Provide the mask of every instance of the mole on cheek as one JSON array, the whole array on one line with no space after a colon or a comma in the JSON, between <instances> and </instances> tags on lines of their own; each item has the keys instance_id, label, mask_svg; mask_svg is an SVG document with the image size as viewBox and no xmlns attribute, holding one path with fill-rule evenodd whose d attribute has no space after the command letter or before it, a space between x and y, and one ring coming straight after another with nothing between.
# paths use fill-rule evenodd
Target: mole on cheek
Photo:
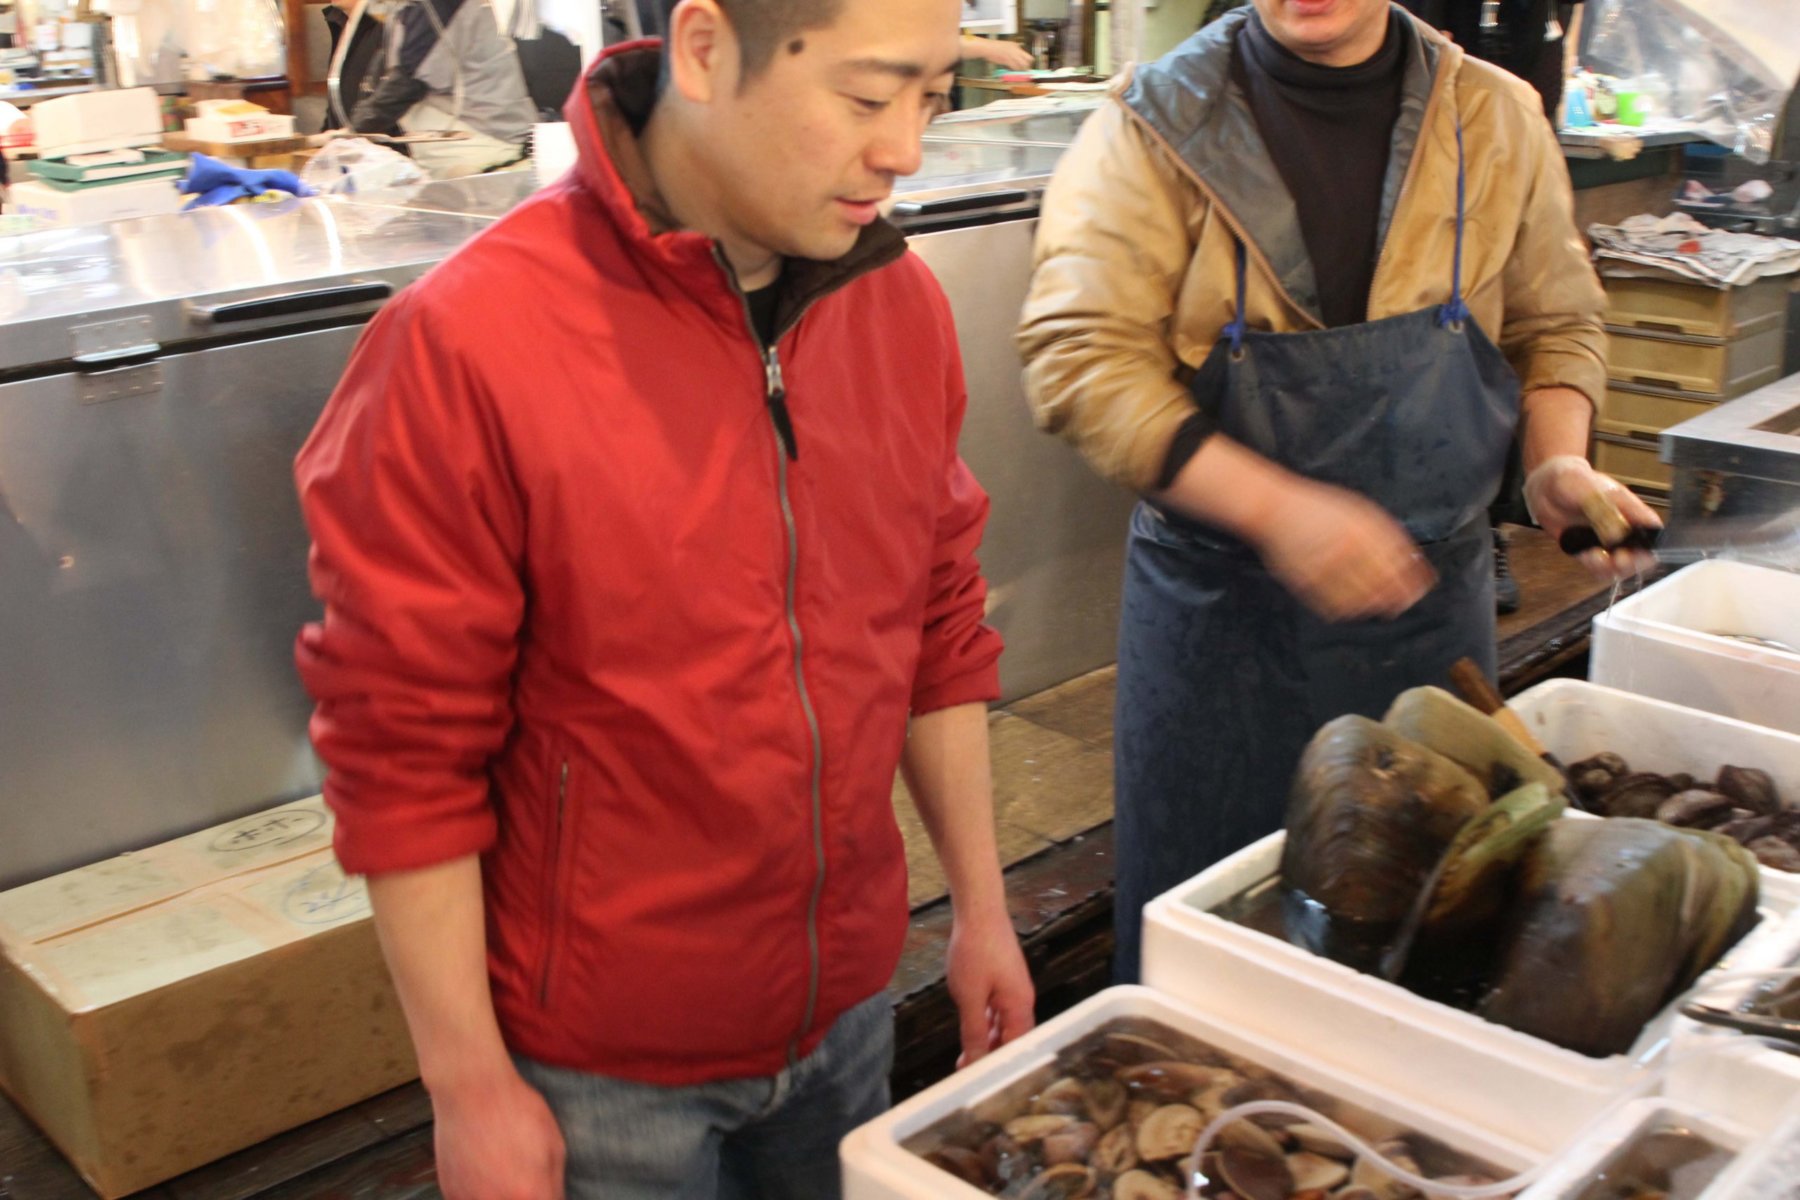
<instances>
[{"instance_id":1,"label":"mole on cheek","mask_svg":"<svg viewBox=\"0 0 1800 1200\"><path fill-rule=\"evenodd\" d=\"M803 38L795 38L787 45L787 50L790 55L799 55L805 50L805 42Z\"/></svg>"}]
</instances>

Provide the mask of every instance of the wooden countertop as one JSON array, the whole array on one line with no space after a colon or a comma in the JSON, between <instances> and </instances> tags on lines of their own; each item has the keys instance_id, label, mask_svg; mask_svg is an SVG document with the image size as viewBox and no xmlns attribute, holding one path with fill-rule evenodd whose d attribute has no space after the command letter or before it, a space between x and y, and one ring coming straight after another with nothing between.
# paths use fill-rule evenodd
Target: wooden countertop
<instances>
[{"instance_id":1,"label":"wooden countertop","mask_svg":"<svg viewBox=\"0 0 1800 1200\"><path fill-rule=\"evenodd\" d=\"M1112 923L1111 740L1113 673L1109 667L1006 707L993 717L996 804L1008 905L1038 985L1040 1019L1049 1017L1107 985ZM436 1196L429 1101L415 1082L139 1194L146 1200L401 1200ZM890 987L898 1016L895 1097L907 1096L950 1072L957 1049L957 1023L941 971L951 918L941 879L899 786L895 795L912 869L914 911L899 969ZM1501 691L1512 694L1565 667L1585 650L1590 620L1608 601L1611 589L1592 579L1538 530L1513 532L1512 562L1524 596L1521 610L1499 622ZM76 1174L11 1104L0 1098L0 1200L85 1200L92 1195Z\"/></svg>"}]
</instances>

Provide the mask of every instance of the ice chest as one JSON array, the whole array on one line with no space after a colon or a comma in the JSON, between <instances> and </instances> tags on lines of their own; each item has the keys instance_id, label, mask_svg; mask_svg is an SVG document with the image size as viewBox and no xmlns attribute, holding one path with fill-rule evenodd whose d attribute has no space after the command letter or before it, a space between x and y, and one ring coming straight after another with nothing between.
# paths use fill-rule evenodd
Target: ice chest
<instances>
[{"instance_id":1,"label":"ice chest","mask_svg":"<svg viewBox=\"0 0 1800 1200\"><path fill-rule=\"evenodd\" d=\"M1630 1052L1601 1059L1584 1055L1433 1001L1210 912L1277 875L1284 835L1277 832L1150 902L1144 913L1143 983L1264 1036L1311 1047L1341 1068L1369 1078L1404 1078L1409 1100L1430 1103L1519 1144L1553 1147L1631 1089L1645 1087L1677 1020L1669 1009L1649 1023ZM1781 788L1800 785L1800 740L1663 704L1652 719L1636 715L1638 706L1653 703L1576 681L1552 681L1513 698L1512 705L1551 751L1568 762L1606 748L1623 754L1637 770L1703 772L1727 763L1767 768ZM1765 870L1758 925L1708 973L1784 965L1800 954L1800 932L1793 881ZM1635 718L1642 733L1634 737L1623 730Z\"/></svg>"},{"instance_id":2,"label":"ice chest","mask_svg":"<svg viewBox=\"0 0 1800 1200\"><path fill-rule=\"evenodd\" d=\"M987 1194L927 1162L902 1144L953 1113L991 1099L1054 1064L1057 1051L1109 1021L1123 1017L1148 1018L1441 1142L1505 1170L1520 1170L1538 1161L1546 1147L1520 1144L1467 1123L1431 1104L1414 1105L1388 1082L1346 1071L1306 1052L1298 1038L1266 1038L1212 1013L1142 987L1113 987L1093 996L967 1069L945 1079L849 1134L840 1145L845 1200L979 1200Z\"/></svg>"},{"instance_id":3,"label":"ice chest","mask_svg":"<svg viewBox=\"0 0 1800 1200\"><path fill-rule=\"evenodd\" d=\"M1789 732L1800 733L1800 652L1800 574L1736 562L1714 560L1693 564L1627 598L1594 618L1589 677L1595 682Z\"/></svg>"},{"instance_id":4,"label":"ice chest","mask_svg":"<svg viewBox=\"0 0 1800 1200\"><path fill-rule=\"evenodd\" d=\"M108 1199L132 1193L410 1080L418 1074L402 1015L379 951L362 880L343 876L330 849L331 815L318 799L292 804L0 894L0 1085L58 1146L95 1190Z\"/></svg>"}]
</instances>

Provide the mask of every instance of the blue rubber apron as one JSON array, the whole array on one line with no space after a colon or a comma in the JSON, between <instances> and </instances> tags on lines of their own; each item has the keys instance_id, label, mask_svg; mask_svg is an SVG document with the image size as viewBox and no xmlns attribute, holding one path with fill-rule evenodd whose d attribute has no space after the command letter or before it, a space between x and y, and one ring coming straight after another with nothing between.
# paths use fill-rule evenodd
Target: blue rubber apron
<instances>
[{"instance_id":1,"label":"blue rubber apron","mask_svg":"<svg viewBox=\"0 0 1800 1200\"><path fill-rule=\"evenodd\" d=\"M1464 306L1461 285L1465 187L1459 128L1456 232L1448 303L1408 314L1339 328L1287 333L1252 331L1245 326L1246 250L1236 246L1236 315L1192 382L1195 403L1217 419L1219 431L1291 471L1371 497L1404 525L1439 576L1436 588L1399 619L1328 623L1316 617L1268 573L1251 547L1217 530L1140 503L1132 519L1121 620L1115 740L1117 882L1115 975L1124 982L1137 979L1141 908L1147 901L1282 825L1290 782L1305 744L1323 723L1350 712L1379 718L1398 693L1417 684L1445 684L1450 663L1469 655L1495 675L1492 544L1485 510L1497 493L1519 414L1518 378Z\"/></svg>"}]
</instances>

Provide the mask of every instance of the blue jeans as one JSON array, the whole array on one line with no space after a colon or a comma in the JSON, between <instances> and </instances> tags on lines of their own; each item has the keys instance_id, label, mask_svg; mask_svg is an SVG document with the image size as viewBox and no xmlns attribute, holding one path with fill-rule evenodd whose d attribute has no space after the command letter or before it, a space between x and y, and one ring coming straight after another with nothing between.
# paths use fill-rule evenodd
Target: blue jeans
<instances>
[{"instance_id":1,"label":"blue jeans","mask_svg":"<svg viewBox=\"0 0 1800 1200\"><path fill-rule=\"evenodd\" d=\"M894 1041L893 1004L884 991L842 1014L813 1053L775 1075L679 1087L642 1084L516 1059L523 1077L545 1097L562 1130L567 1149L566 1200L830 1200L842 1194L836 1145L848 1132L887 1110Z\"/></svg>"}]
</instances>

